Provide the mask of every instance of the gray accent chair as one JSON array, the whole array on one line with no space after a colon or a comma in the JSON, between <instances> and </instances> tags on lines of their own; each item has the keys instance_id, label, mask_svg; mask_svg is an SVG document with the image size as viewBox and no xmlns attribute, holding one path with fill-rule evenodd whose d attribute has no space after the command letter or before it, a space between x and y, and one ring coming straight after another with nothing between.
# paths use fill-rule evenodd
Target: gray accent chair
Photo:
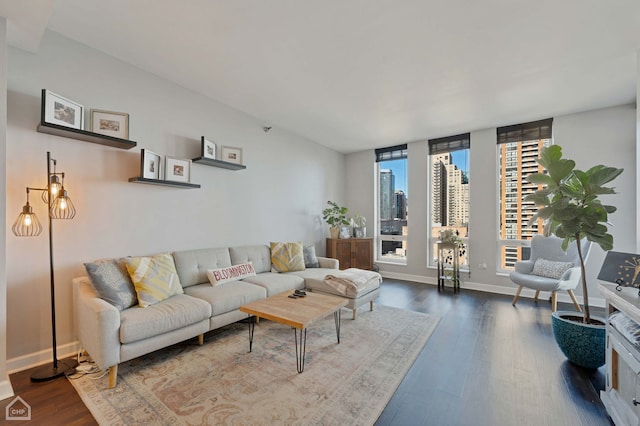
<instances>
[{"instance_id":1,"label":"gray accent chair","mask_svg":"<svg viewBox=\"0 0 640 426\"><path fill-rule=\"evenodd\" d=\"M577 310L582 311L573 291L581 283L581 275L580 260L575 242L570 243L565 253L561 248L562 239L553 236L547 237L536 235L531 239L531 250L530 259L516 262L514 271L510 273L509 277L514 284L519 286L511 304L515 306L524 287L536 290L534 299L536 302L541 291L551 291L552 312L557 311L557 291L562 290L567 291ZM571 262L574 266L568 269L558 278L551 278L532 274L535 263L538 258L556 262ZM581 250L585 263L592 244L584 238L581 242Z\"/></svg>"}]
</instances>

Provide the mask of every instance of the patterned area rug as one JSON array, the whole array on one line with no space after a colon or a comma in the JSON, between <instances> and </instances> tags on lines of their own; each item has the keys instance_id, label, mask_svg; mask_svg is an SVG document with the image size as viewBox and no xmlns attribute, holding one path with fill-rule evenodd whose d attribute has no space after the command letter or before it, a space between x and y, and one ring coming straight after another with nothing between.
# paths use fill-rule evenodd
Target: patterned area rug
<instances>
[{"instance_id":1,"label":"patterned area rug","mask_svg":"<svg viewBox=\"0 0 640 426\"><path fill-rule=\"evenodd\" d=\"M357 320L351 320L351 311L343 310L340 344L337 344L333 315L308 328L305 371L297 374L293 328L263 320L256 325L252 353L248 352L248 324L236 323L206 334L204 346L197 346L196 338L121 364L116 389L108 389L108 377L95 380L86 376L71 382L97 421L105 425L157 425L161 424L214 425L226 424L239 425L370 425L375 422L438 324L439 318L425 314L379 305L370 313L367 304L360 309Z\"/></svg>"}]
</instances>

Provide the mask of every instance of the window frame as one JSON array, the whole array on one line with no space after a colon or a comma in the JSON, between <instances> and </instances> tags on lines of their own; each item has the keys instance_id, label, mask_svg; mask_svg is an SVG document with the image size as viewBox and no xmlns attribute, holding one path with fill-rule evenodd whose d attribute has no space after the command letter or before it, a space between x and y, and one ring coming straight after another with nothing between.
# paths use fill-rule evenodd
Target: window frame
<instances>
[{"instance_id":1,"label":"window frame","mask_svg":"<svg viewBox=\"0 0 640 426\"><path fill-rule=\"evenodd\" d=\"M519 144L536 142L538 145L536 158L538 158L540 150L543 146L553 145L552 123L554 118L552 118L497 128L496 163L496 212L496 234L497 248L495 261L497 274L509 274L514 268L503 267L503 259L507 255L502 253L509 248L517 251L515 262L524 259L530 247L530 238L534 235L534 231L527 227L525 223L518 222L523 216L523 197L530 192L523 191L522 187L525 175L522 170L528 166L523 166L522 157L523 149L518 146L508 146L505 150L505 163L516 160L517 164L515 170L508 170L508 164L505 164L505 174L510 174L514 181L504 181L505 188L520 188L521 197L517 198L519 194L506 194L503 200L502 193L502 175L501 146L514 143ZM516 222L507 227L508 220L507 216L504 217L505 231L519 238L508 239L503 238L502 226L503 214L503 203L504 209L517 216ZM527 235L523 238L522 229L530 229L531 235ZM537 227L539 235L542 230L542 221L538 221ZM517 223L522 223L519 237ZM543 171L542 167L536 164L539 172Z\"/></svg>"},{"instance_id":2,"label":"window frame","mask_svg":"<svg viewBox=\"0 0 640 426\"><path fill-rule=\"evenodd\" d=\"M427 244L426 255L427 253L426 266L429 268L437 268L437 254L436 243L440 238L433 235L433 189L434 185L433 178L434 174L432 156L442 154L463 150L469 150L468 156L470 156L470 133L463 133L463 134L428 140L427 171ZM459 238L466 247L465 263L460 263L460 271L468 272L470 267L469 264L469 221L467 221L467 236ZM468 203L467 207L470 217L470 200L466 199ZM470 173L466 169L467 177ZM446 196L450 196L447 192ZM470 180L468 184L470 186Z\"/></svg>"},{"instance_id":3,"label":"window frame","mask_svg":"<svg viewBox=\"0 0 640 426\"><path fill-rule=\"evenodd\" d=\"M383 242L388 241L401 242L406 251L408 242L408 213L406 219L407 223L405 227L406 231L400 235L382 234L380 212L381 174L381 170L385 170L384 165L385 161L405 160L405 179L407 187L406 194L408 196L409 189L408 174L408 149L407 144L404 144L375 150L375 174L374 215L375 219L374 228L375 233L374 238L375 245L374 256L377 263L407 266L407 255L397 258L389 257L385 257L382 252Z\"/></svg>"}]
</instances>

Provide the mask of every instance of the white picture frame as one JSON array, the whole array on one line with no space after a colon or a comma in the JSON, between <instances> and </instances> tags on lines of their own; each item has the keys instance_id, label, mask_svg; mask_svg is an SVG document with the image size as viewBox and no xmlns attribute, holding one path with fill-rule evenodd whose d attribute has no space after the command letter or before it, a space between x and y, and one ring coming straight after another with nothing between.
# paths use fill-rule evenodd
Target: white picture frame
<instances>
[{"instance_id":1,"label":"white picture frame","mask_svg":"<svg viewBox=\"0 0 640 426\"><path fill-rule=\"evenodd\" d=\"M89 130L95 133L125 139L129 139L129 114L120 112L116 112L96 109L90 109Z\"/></svg>"},{"instance_id":2,"label":"white picture frame","mask_svg":"<svg viewBox=\"0 0 640 426\"><path fill-rule=\"evenodd\" d=\"M216 144L202 136L201 139L201 157L211 159L216 159Z\"/></svg>"},{"instance_id":3,"label":"white picture frame","mask_svg":"<svg viewBox=\"0 0 640 426\"><path fill-rule=\"evenodd\" d=\"M183 159L179 159L167 156L165 158L165 175L164 179L168 181L180 182L185 183L190 183L190 178L191 160Z\"/></svg>"},{"instance_id":4,"label":"white picture frame","mask_svg":"<svg viewBox=\"0 0 640 426\"><path fill-rule=\"evenodd\" d=\"M243 157L242 148L229 146L221 146L221 160L231 163L242 165L243 163Z\"/></svg>"},{"instance_id":5,"label":"white picture frame","mask_svg":"<svg viewBox=\"0 0 640 426\"><path fill-rule=\"evenodd\" d=\"M160 180L161 178L161 157L160 155L148 150L142 149L141 152L141 170L140 175L142 178Z\"/></svg>"},{"instance_id":6,"label":"white picture frame","mask_svg":"<svg viewBox=\"0 0 640 426\"><path fill-rule=\"evenodd\" d=\"M43 89L42 98L43 118L45 122L58 125L72 128L82 130L84 121L84 109L83 105L45 89Z\"/></svg>"}]
</instances>

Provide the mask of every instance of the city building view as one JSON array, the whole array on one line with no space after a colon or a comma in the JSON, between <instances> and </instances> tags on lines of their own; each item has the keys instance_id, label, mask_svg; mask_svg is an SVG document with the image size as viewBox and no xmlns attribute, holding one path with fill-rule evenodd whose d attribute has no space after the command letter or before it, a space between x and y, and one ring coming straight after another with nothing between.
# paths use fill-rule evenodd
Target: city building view
<instances>
[{"instance_id":1,"label":"city building view","mask_svg":"<svg viewBox=\"0 0 640 426\"><path fill-rule=\"evenodd\" d=\"M539 186L526 182L526 176L543 170L536 162L541 148L550 144L550 138L537 140L502 143L498 145L499 167L499 237L501 249L500 269L511 270L516 261L529 258L529 248L521 243L542 231L542 223L528 225L537 208L533 203L523 201L525 196L536 191ZM430 183L431 256L431 266L437 262L437 244L441 232L446 229L452 229L460 239L462 247L458 261L462 268L468 268L468 252L466 248L469 230L469 195L470 181L468 167L469 148L431 154L429 158L431 168ZM409 203L406 185L406 158L379 162L379 202L380 258L392 261L401 261L406 257L407 247L406 241Z\"/></svg>"},{"instance_id":2,"label":"city building view","mask_svg":"<svg viewBox=\"0 0 640 426\"><path fill-rule=\"evenodd\" d=\"M529 258L529 247L519 245L520 241L529 239L542 231L542 220L528 226L529 221L536 211L536 206L532 203L523 201L525 196L536 191L539 186L526 181L526 175L544 171L536 162L541 148L550 144L550 138L530 141L504 143L499 145L500 173L500 238L503 242L501 253L501 268L505 270L513 269L516 261ZM513 240L513 244L508 243Z\"/></svg>"},{"instance_id":3,"label":"city building view","mask_svg":"<svg viewBox=\"0 0 640 426\"><path fill-rule=\"evenodd\" d=\"M384 236L407 236L408 202L406 184L406 160L394 160L386 162L390 164L381 164L381 167L385 167L392 166L389 168L380 168L379 175L379 186L380 192L379 196L380 204L379 216L380 224L380 233L382 237L380 254L381 258L388 260L403 260L406 256L406 239L402 239L401 241L385 240ZM396 187L396 177L400 174L404 175L401 184Z\"/></svg>"},{"instance_id":4,"label":"city building view","mask_svg":"<svg viewBox=\"0 0 640 426\"><path fill-rule=\"evenodd\" d=\"M437 254L436 242L444 229L452 229L465 245L468 237L469 207L469 178L467 166L468 149L455 151L455 155L460 159L455 164L453 151L430 155L431 167L431 229L433 262L435 263ZM459 265L468 266L466 250L462 249L460 253Z\"/></svg>"}]
</instances>

